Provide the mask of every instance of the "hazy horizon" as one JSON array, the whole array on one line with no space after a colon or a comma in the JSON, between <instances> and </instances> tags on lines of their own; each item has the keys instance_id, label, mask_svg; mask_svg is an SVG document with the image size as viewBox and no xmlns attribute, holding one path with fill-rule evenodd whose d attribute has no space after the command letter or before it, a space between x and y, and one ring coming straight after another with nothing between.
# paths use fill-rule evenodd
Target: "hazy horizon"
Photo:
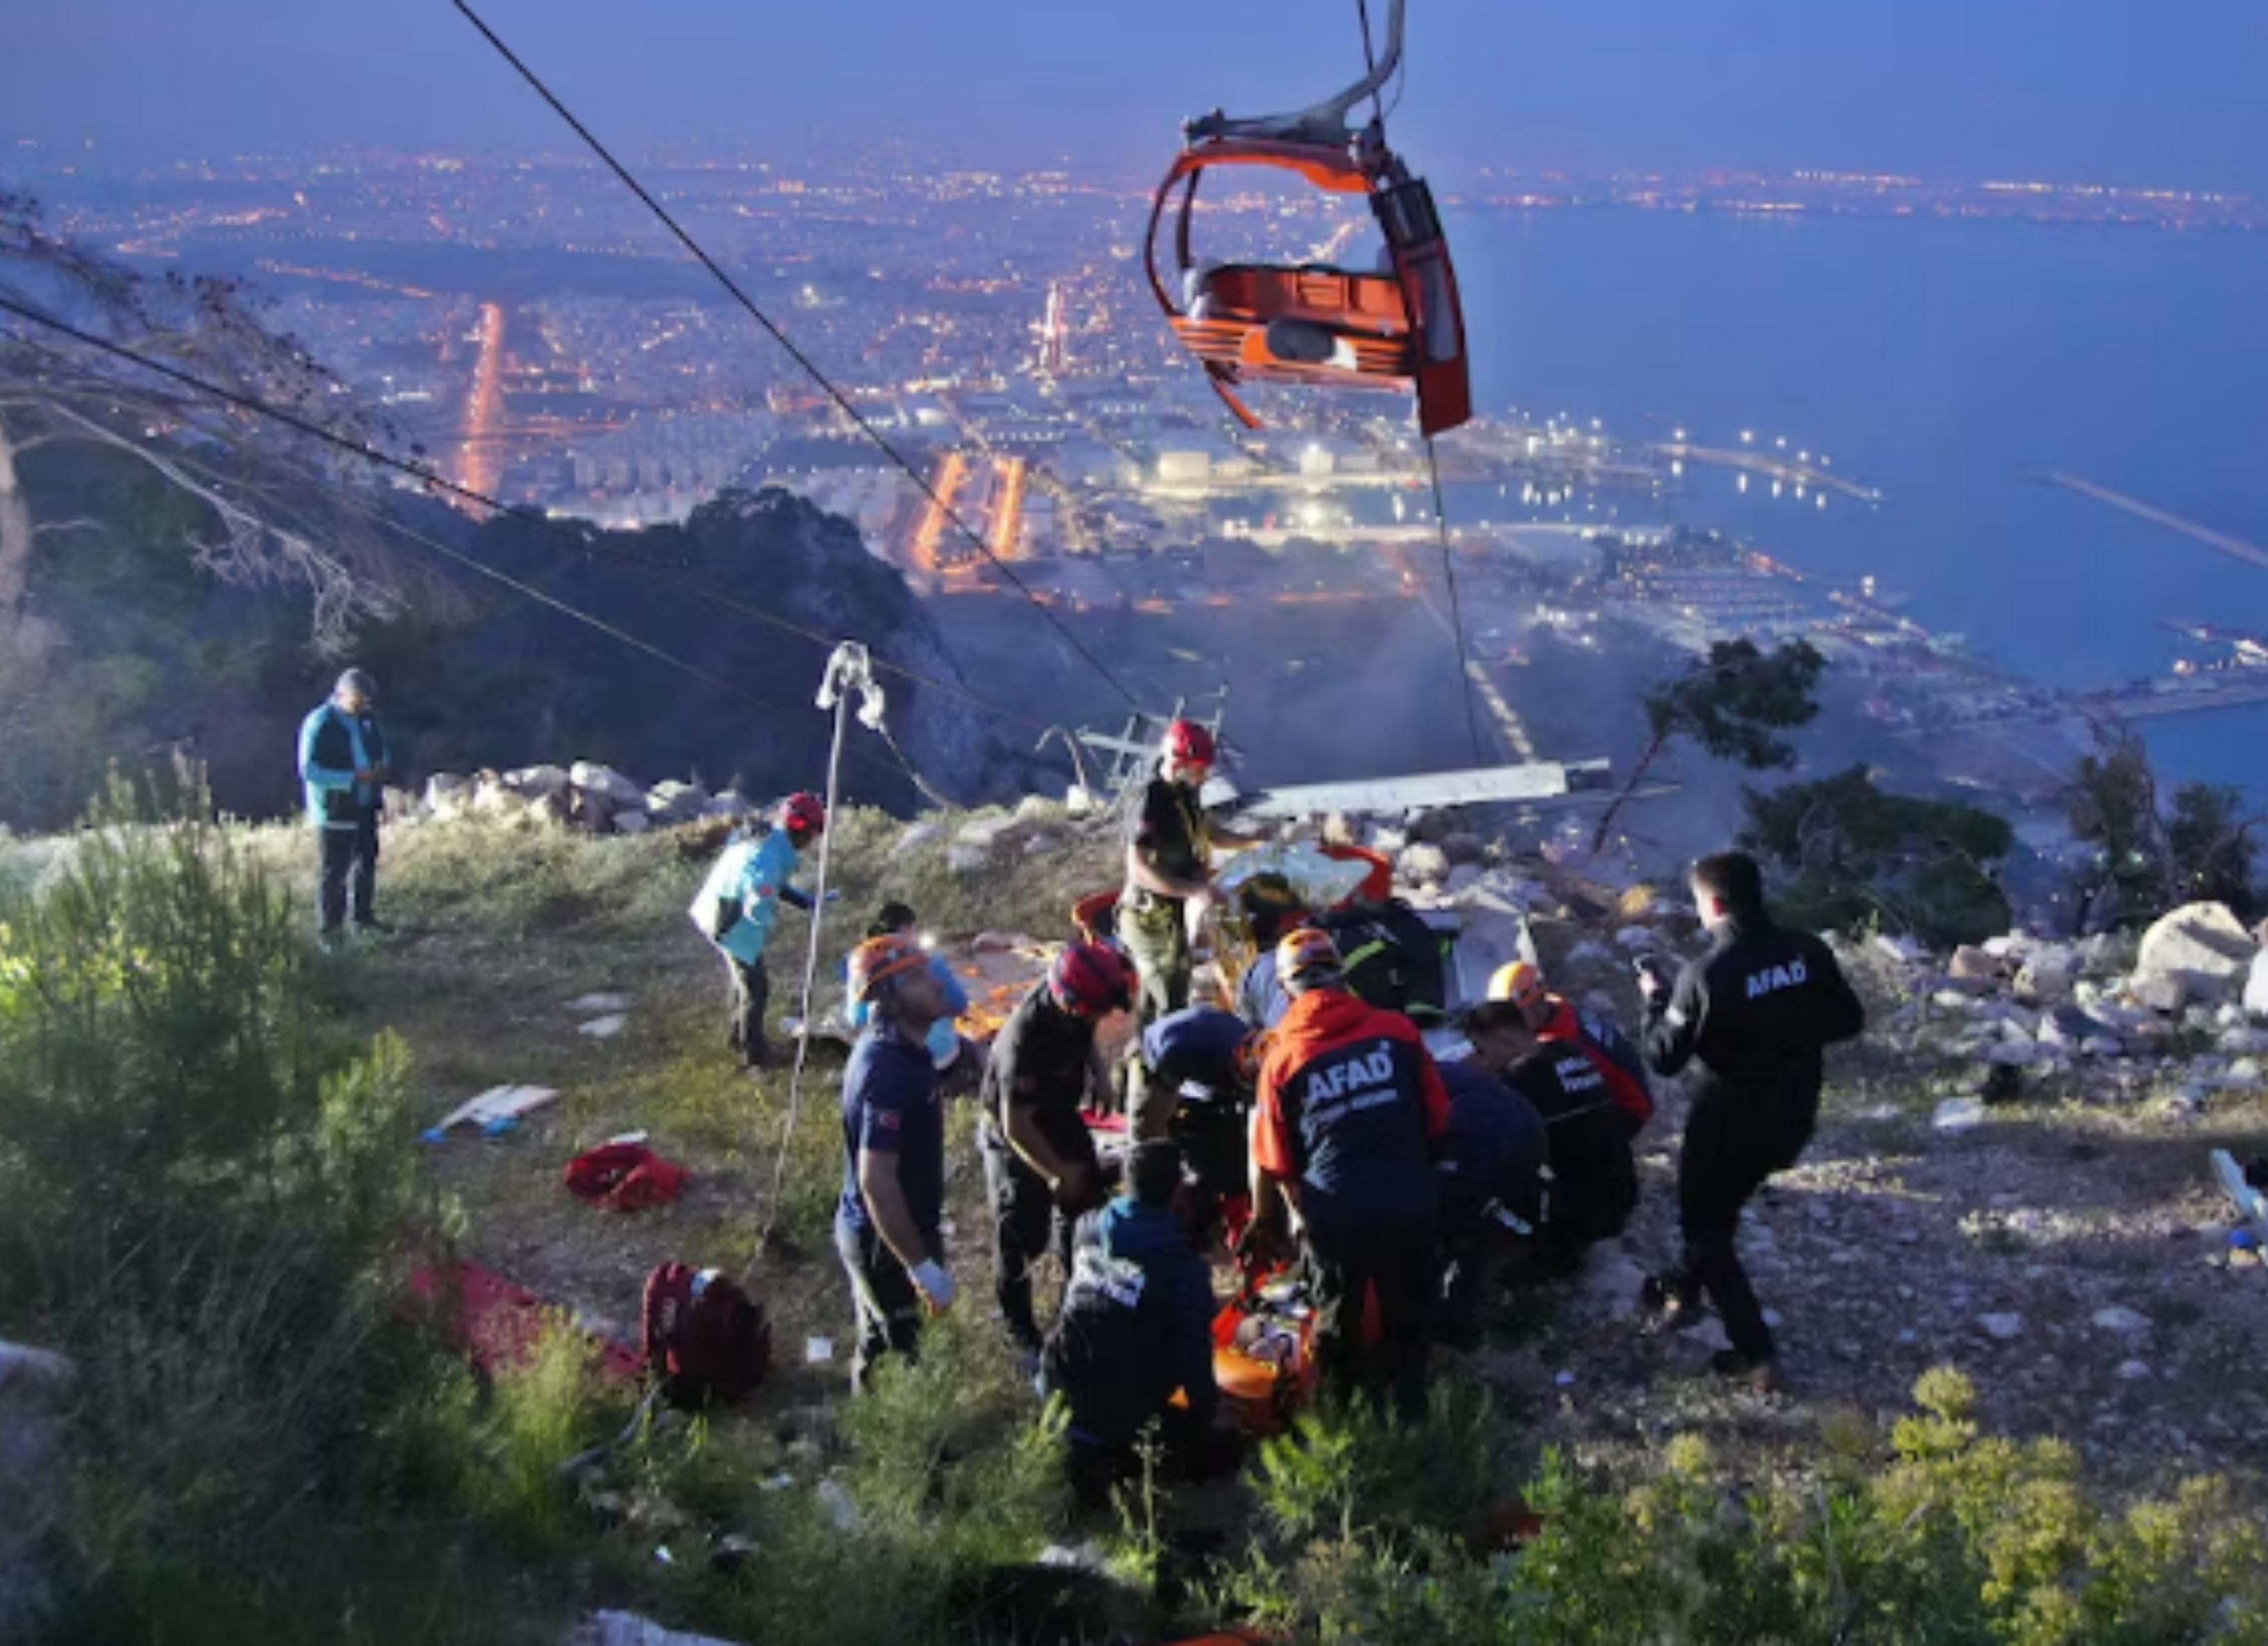
<instances>
[{"instance_id":1,"label":"hazy horizon","mask_svg":"<svg viewBox=\"0 0 2268 1646\"><path fill-rule=\"evenodd\" d=\"M1498 0L1411 0L1407 85L1390 123L1395 143L1435 170L1480 165L1582 170L1828 169L2268 193L2268 105L2256 92L2268 58L2268 9L2241 0L2205 0L2151 18L2096 0L2058 7L1931 0L1835 16L1780 0L1740 0L1712 9L1642 0L1612 10L1504 5ZM1250 114L1300 105L1355 77L1361 62L1355 6L1218 0L1197 26L1119 4L1069 15L1022 0L861 0L773 15L691 0L631 26L593 0L485 0L482 14L605 139L648 151L692 142L775 144L910 143L959 163L1150 168L1174 143L1180 117L1219 105ZM132 165L174 156L352 146L522 151L557 149L571 136L446 0L345 14L273 0L212 0L193 11L144 0L84 0L12 18L0 66L0 141L78 148Z\"/></svg>"}]
</instances>

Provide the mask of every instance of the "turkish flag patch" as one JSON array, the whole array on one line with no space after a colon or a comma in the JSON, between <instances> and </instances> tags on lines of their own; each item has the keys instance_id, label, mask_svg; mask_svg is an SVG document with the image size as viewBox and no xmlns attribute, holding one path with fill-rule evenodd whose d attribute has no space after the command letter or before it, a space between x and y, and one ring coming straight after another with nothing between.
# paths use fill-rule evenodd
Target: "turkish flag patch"
<instances>
[{"instance_id":1,"label":"turkish flag patch","mask_svg":"<svg viewBox=\"0 0 2268 1646\"><path fill-rule=\"evenodd\" d=\"M874 1123L882 1129L898 1130L902 1124L902 1115L895 1110L875 1111Z\"/></svg>"}]
</instances>

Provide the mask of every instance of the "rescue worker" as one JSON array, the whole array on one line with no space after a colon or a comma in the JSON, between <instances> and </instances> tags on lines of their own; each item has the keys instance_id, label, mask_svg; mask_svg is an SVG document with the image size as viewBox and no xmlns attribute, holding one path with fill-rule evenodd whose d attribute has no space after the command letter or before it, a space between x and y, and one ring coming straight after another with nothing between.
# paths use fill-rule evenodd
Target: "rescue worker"
<instances>
[{"instance_id":1,"label":"rescue worker","mask_svg":"<svg viewBox=\"0 0 2268 1646\"><path fill-rule=\"evenodd\" d=\"M934 952L918 934L919 918L910 907L898 900L886 903L867 927L866 937L901 936L923 946L943 992L947 1010L930 1026L926 1043L938 1074L940 1097L950 1098L973 1094L980 1084L984 1057L983 1048L959 1032L956 1021L970 1005L965 988L944 957ZM847 1001L846 1018L853 1031L864 1028L867 1020L868 1006L853 993Z\"/></svg>"},{"instance_id":2,"label":"rescue worker","mask_svg":"<svg viewBox=\"0 0 2268 1646\"><path fill-rule=\"evenodd\" d=\"M1272 1028L1289 1008L1291 997L1278 981L1275 952L1283 936L1292 929L1311 922L1313 915L1286 877L1273 872L1251 876L1238 891L1240 907L1257 952L1239 982L1237 1013L1257 1028Z\"/></svg>"},{"instance_id":3,"label":"rescue worker","mask_svg":"<svg viewBox=\"0 0 2268 1646\"><path fill-rule=\"evenodd\" d=\"M799 792L778 804L770 831L760 838L747 832L736 834L715 863L688 912L692 921L725 959L731 981L728 1018L730 1044L741 1057L744 1073L755 1074L772 1061L764 1024L770 989L763 957L782 903L808 913L813 904L809 896L790 884L804 850L826 827L825 807L817 796Z\"/></svg>"},{"instance_id":4,"label":"rescue worker","mask_svg":"<svg viewBox=\"0 0 2268 1646\"><path fill-rule=\"evenodd\" d=\"M359 668L349 668L338 679L329 697L305 717L298 738L298 765L308 812L319 839L319 914L322 942L328 949L342 937L351 896L352 918L358 930L372 933L389 930L373 913L383 784L391 773L387 741L376 716L377 688L372 675Z\"/></svg>"},{"instance_id":5,"label":"rescue worker","mask_svg":"<svg viewBox=\"0 0 2268 1646\"><path fill-rule=\"evenodd\" d=\"M1278 1228L1285 1206L1297 1228L1316 1295L1316 1354L1320 1380L1333 1393L1389 1394L1403 1415L1422 1413L1432 1303L1435 1292L1439 1184L1433 1157L1448 1120L1448 1100L1440 1071L1408 1018L1367 1006L1344 989L1340 953L1328 933L1307 927L1287 935L1278 946L1278 971L1293 1002L1273 1036L1259 1077L1250 1146L1255 1225L1264 1235ZM1375 1295L1380 1333L1374 1353L1365 1350L1362 1328L1366 1293Z\"/></svg>"},{"instance_id":6,"label":"rescue worker","mask_svg":"<svg viewBox=\"0 0 2268 1646\"><path fill-rule=\"evenodd\" d=\"M1578 1046L1543 1041L1516 1003L1491 1000L1469 1010L1462 1021L1476 1062L1500 1072L1504 1080L1531 1104L1543 1124L1550 1179L1536 1234L1528 1249L1535 1268L1545 1275L1565 1274L1580 1267L1590 1245L1620 1235L1638 1201L1637 1179L1626 1121L1596 1063Z\"/></svg>"},{"instance_id":7,"label":"rescue worker","mask_svg":"<svg viewBox=\"0 0 2268 1646\"><path fill-rule=\"evenodd\" d=\"M1191 1006L1163 1017L1142 1031L1139 1053L1151 1091L1169 1106L1171 1139L1179 1145L1190 1174L1189 1223L1207 1238L1227 1199L1242 1200L1248 1185L1248 1137L1252 1091L1263 1047L1264 1035L1240 1018L1212 1007ZM1249 1209L1248 1201L1228 1218L1231 1238L1241 1230Z\"/></svg>"},{"instance_id":8,"label":"rescue worker","mask_svg":"<svg viewBox=\"0 0 2268 1646\"><path fill-rule=\"evenodd\" d=\"M1440 1177L1440 1228L1443 1264L1436 1340L1462 1345L1473 1340L1475 1307L1515 1240L1535 1241L1543 1219L1543 1171L1549 1157L1546 1128L1535 1105L1477 1053L1439 1065L1450 1106L1436 1166Z\"/></svg>"},{"instance_id":9,"label":"rescue worker","mask_svg":"<svg viewBox=\"0 0 2268 1646\"><path fill-rule=\"evenodd\" d=\"M1654 1106L1640 1054L1611 1022L1548 990L1538 967L1522 959L1499 967L1489 981L1487 999L1512 1003L1541 1042L1577 1047L1594 1064L1634 1140L1652 1117Z\"/></svg>"},{"instance_id":10,"label":"rescue worker","mask_svg":"<svg viewBox=\"0 0 2268 1646\"><path fill-rule=\"evenodd\" d=\"M944 1127L926 1037L946 1008L941 988L919 945L897 934L868 938L851 956L850 992L868 1010L869 1020L843 1074L842 1104L845 1173L835 1228L836 1247L851 1286L858 1334L852 1367L853 1392L862 1390L878 1361L887 1353L914 1358L924 1308L940 1313L954 1302L955 1286L943 1266Z\"/></svg>"},{"instance_id":11,"label":"rescue worker","mask_svg":"<svg viewBox=\"0 0 2268 1646\"><path fill-rule=\"evenodd\" d=\"M1124 853L1126 882L1116 915L1117 937L1140 977L1139 1018L1145 1025L1188 1003L1193 967L1192 940L1209 908L1213 891L1211 856L1213 847L1252 845L1254 838L1227 830L1206 817L1200 794L1216 758L1216 743L1209 730L1192 721L1176 718L1167 728L1157 771L1132 821ZM1134 1117L1140 1135L1161 1135L1137 1107Z\"/></svg>"},{"instance_id":12,"label":"rescue worker","mask_svg":"<svg viewBox=\"0 0 2268 1646\"><path fill-rule=\"evenodd\" d=\"M1127 1193L1080 1220L1071 1276L1042 1358L1042 1388L1065 1400L1070 1475L1083 1500L1103 1502L1110 1486L1138 1468L1136 1444L1153 1425L1169 1473L1183 1477L1214 1473L1234 1460L1234 1441L1220 1432L1211 1327L1215 1308L1208 1268L1174 1207L1184 1169L1180 1150L1168 1141L1138 1143L1128 1158Z\"/></svg>"},{"instance_id":13,"label":"rescue worker","mask_svg":"<svg viewBox=\"0 0 2268 1646\"><path fill-rule=\"evenodd\" d=\"M1700 1072L1684 1134L1677 1178L1683 1255L1675 1268L1647 1282L1643 1300L1662 1326L1677 1326L1695 1318L1705 1290L1721 1318L1732 1347L1712 1357L1714 1370L1766 1391L1778 1380L1775 1343L1734 1246L1742 1208L1771 1175L1794 1165L1815 1128L1823 1076L1822 1047L1861 1033L1865 1010L1825 944L1815 936L1778 926L1766 910L1760 870L1752 856L1729 850L1699 859L1692 867L1690 886L1710 945L1672 978L1653 956L1637 963L1647 1001L1643 1041L1648 1066L1667 1077L1697 1062Z\"/></svg>"},{"instance_id":14,"label":"rescue worker","mask_svg":"<svg viewBox=\"0 0 2268 1646\"><path fill-rule=\"evenodd\" d=\"M1035 1361L1043 1342L1034 1312L1030 1268L1052 1251L1068 1275L1075 1219L1108 1199L1094 1143L1081 1115L1083 1099L1108 1085L1097 1045L1097 1028L1115 1013L1132 1009L1135 983L1132 969L1116 951L1101 944L1072 944L1057 953L1045 977L1016 1005L995 1037L985 1071L979 1145L993 1222L996 1291L1001 1312L1015 1347Z\"/></svg>"}]
</instances>

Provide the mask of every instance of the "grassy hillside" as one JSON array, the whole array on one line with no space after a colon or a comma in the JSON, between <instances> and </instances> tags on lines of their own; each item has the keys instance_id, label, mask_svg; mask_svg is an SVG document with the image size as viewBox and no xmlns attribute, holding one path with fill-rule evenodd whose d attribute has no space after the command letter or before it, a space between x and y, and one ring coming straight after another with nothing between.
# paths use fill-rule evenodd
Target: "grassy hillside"
<instances>
[{"instance_id":1,"label":"grassy hillside","mask_svg":"<svg viewBox=\"0 0 2268 1646\"><path fill-rule=\"evenodd\" d=\"M1879 1048L1841 1064L1819 1143L1755 1214L1759 1290L1786 1316L1792 1396L1730 1394L1691 1376L1693 1347L1639 1338L1623 1318L1639 1267L1668 1253L1675 1101L1646 1136L1647 1205L1628 1239L1571 1286L1507 1298L1483 1349L1443 1359L1433 1419L1414 1432L1333 1421L1257 1457L1238 1484L1195 1495L1137 1494L1114 1515L1072 1516L988 1304L970 1115L955 1116L954 1268L967 1289L920 1369L852 1408L842 1363L805 1364L807 1337L848 1344L849 1304L824 1232L842 1171L830 1069L818 1063L791 1133L785 1075L738 1078L723 1048L722 976L682 914L703 865L675 836L604 839L448 823L389 835L380 904L402 930L332 959L308 948L309 843L298 827L128 831L70 850L35 841L0 853L0 1334L61 1346L82 1365L61 1638L109 1641L556 1641L578 1611L616 1605L745 1642L1168 1640L1233 1615L1300 1641L2268 1641L2260 1271L2206 1268L2196 1228L2218 1215L2196 1169L2209 1142L2257 1135L2263 1106L2238 1097L2185 1122L2084 1089L2050 1093L1954 1140L1930 1130L1941 1069ZM750 1410L650 1431L578 1491L556 1481L558 1461L621 1427L629 1400L596 1384L566 1334L528 1370L485 1389L405 1319L399 1288L408 1263L446 1245L513 1277L602 1330L633 1338L638 1282L664 1257L741 1268L768 1220L777 1237L754 1261L783 1365ZM901 851L902 823L861 812L841 819L825 977L868 908L902 897L936 930L1061 935L1071 899L1115 877L1115 843L1056 821L1015 826L965 875L946 867L952 827ZM626 1216L583 1207L557 1179L575 1150L633 1127L694 1175L678 1204ZM463 1097L504 1083L557 1086L562 1102L497 1138L416 1136ZM620 1035L583 1037L565 1003L593 991L631 997ZM1524 1494L1546 1527L1521 1554L1499 1552L1500 1510ZM789 915L774 954L776 999L791 1010L804 925ZM1543 930L1561 973L1580 975L1580 923ZM2089 1325L2114 1300L2147 1318L2139 1341ZM1033 1567L1049 1543L1085 1547L1083 1567ZM1975 1324L2003 1312L2023 1317L2007 1340Z\"/></svg>"}]
</instances>

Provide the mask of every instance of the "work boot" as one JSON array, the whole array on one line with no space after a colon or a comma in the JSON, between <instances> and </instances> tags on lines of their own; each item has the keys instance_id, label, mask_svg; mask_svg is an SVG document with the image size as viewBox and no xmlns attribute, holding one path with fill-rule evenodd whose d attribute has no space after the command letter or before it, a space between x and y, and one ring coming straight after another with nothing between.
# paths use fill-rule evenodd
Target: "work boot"
<instances>
[{"instance_id":1,"label":"work boot","mask_svg":"<svg viewBox=\"0 0 2268 1646\"><path fill-rule=\"evenodd\" d=\"M1764 1394L1774 1393L1781 1387L1775 1356L1751 1356L1735 1349L1727 1348L1712 1354L1709 1369L1719 1377L1745 1385L1751 1392Z\"/></svg>"}]
</instances>

